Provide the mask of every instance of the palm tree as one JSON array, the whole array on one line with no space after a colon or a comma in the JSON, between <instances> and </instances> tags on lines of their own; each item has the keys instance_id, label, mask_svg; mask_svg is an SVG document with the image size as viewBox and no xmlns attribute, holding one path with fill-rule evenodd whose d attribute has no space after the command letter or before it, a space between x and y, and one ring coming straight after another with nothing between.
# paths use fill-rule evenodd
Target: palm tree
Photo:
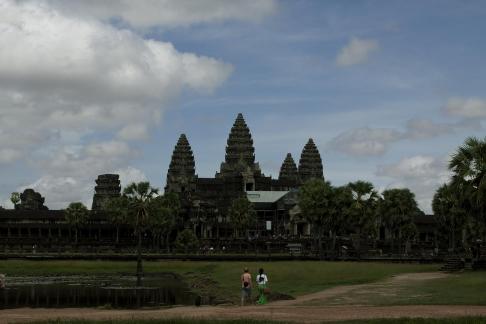
<instances>
[{"instance_id":1,"label":"palm tree","mask_svg":"<svg viewBox=\"0 0 486 324\"><path fill-rule=\"evenodd\" d=\"M235 238L239 237L240 231L244 228L248 228L249 225L254 222L256 217L256 213L251 203L246 196L242 196L244 197L237 198L233 201L231 206L229 209L228 214L230 219L233 224L235 230L234 233Z\"/></svg>"},{"instance_id":2,"label":"palm tree","mask_svg":"<svg viewBox=\"0 0 486 324\"><path fill-rule=\"evenodd\" d=\"M129 218L128 213L129 212L128 205L129 203L127 197L123 196L120 197L106 200L103 204L103 210L106 214L109 220L116 228L116 244L120 243L119 242L119 237L120 227L127 224Z\"/></svg>"},{"instance_id":3,"label":"palm tree","mask_svg":"<svg viewBox=\"0 0 486 324\"><path fill-rule=\"evenodd\" d=\"M329 229L332 237L331 250L335 251L336 243L336 237L338 233L345 230L346 223L349 216L350 207L352 206L353 198L351 190L348 186L341 186L339 187L333 187L332 199L330 204L331 214L329 225Z\"/></svg>"},{"instance_id":4,"label":"palm tree","mask_svg":"<svg viewBox=\"0 0 486 324\"><path fill-rule=\"evenodd\" d=\"M414 217L421 212L418 208L417 203L415 200L415 196L409 189L405 188L403 189L388 189L383 192L383 198L380 202L378 211L382 221L386 228L390 231L392 240L391 243L391 249L393 254L394 243L398 235L399 243L399 247L401 247L402 229L414 221Z\"/></svg>"},{"instance_id":5,"label":"palm tree","mask_svg":"<svg viewBox=\"0 0 486 324\"><path fill-rule=\"evenodd\" d=\"M452 183L457 192L461 192L470 202L472 209L477 211L479 215L475 215L479 222L484 225L486 222L484 208L486 201L486 138L482 140L474 137L470 137L465 140L463 145L459 147L455 153L453 154L449 163L449 169L453 172Z\"/></svg>"},{"instance_id":6,"label":"palm tree","mask_svg":"<svg viewBox=\"0 0 486 324\"><path fill-rule=\"evenodd\" d=\"M357 245L358 255L360 252L360 243L363 230L370 232L375 237L376 227L376 218L377 214L376 211L378 199L378 195L374 188L372 183L363 181L358 181L347 184L352 193L353 201L349 212L350 222L353 225L358 237L358 247Z\"/></svg>"},{"instance_id":7,"label":"palm tree","mask_svg":"<svg viewBox=\"0 0 486 324\"><path fill-rule=\"evenodd\" d=\"M75 229L75 244L79 243L78 242L78 232L79 226L85 224L89 217L89 212L87 208L83 203L79 202L74 202L69 204L68 208L65 209L65 218L68 224Z\"/></svg>"},{"instance_id":8,"label":"palm tree","mask_svg":"<svg viewBox=\"0 0 486 324\"><path fill-rule=\"evenodd\" d=\"M161 238L164 234L165 237L165 244L167 249L167 253L170 253L170 248L169 239L172 232L178 223L179 222L180 202L178 195L175 193L168 193L163 196L156 197L151 205L151 209L150 226L153 233L158 239L157 246L160 247Z\"/></svg>"},{"instance_id":9,"label":"palm tree","mask_svg":"<svg viewBox=\"0 0 486 324\"><path fill-rule=\"evenodd\" d=\"M333 193L333 189L330 183L319 179L313 179L306 182L300 189L298 195L298 204L301 210L303 216L312 226L312 228L315 232L317 239L318 249L320 258L323 259L322 239L325 231L330 229L334 213L332 207Z\"/></svg>"},{"instance_id":10,"label":"palm tree","mask_svg":"<svg viewBox=\"0 0 486 324\"><path fill-rule=\"evenodd\" d=\"M158 194L158 189L151 187L149 182L142 182L138 183L132 183L124 189L123 194L128 199L128 208L129 212L128 214L138 239L137 250L137 285L141 287L141 283L143 273L142 264L142 234L149 223L150 212L153 207L153 202Z\"/></svg>"},{"instance_id":11,"label":"palm tree","mask_svg":"<svg viewBox=\"0 0 486 324\"><path fill-rule=\"evenodd\" d=\"M465 228L467 220L467 214L462 204L460 195L456 192L454 186L445 184L439 188L435 194L432 203L432 207L434 214L434 216L439 224L447 231L449 244L449 248L453 251L455 250L456 238L455 236L457 232Z\"/></svg>"}]
</instances>

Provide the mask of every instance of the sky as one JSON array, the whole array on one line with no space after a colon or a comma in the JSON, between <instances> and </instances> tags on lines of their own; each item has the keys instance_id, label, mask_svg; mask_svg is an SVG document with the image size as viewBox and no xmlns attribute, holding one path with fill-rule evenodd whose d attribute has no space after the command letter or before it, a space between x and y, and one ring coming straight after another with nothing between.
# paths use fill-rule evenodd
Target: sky
<instances>
[{"instance_id":1,"label":"sky","mask_svg":"<svg viewBox=\"0 0 486 324\"><path fill-rule=\"evenodd\" d=\"M486 41L486 1L385 1L185 0L37 1L0 0L0 205L11 209L10 192L33 188L44 196L49 209L65 208L71 202L80 201L90 206L97 174L119 173L123 185L136 181L149 180L152 185L163 189L172 152L180 133L186 134L194 152L197 175L212 178L224 159L227 136L238 113L243 114L253 136L256 158L264 174L276 177L287 153L292 153L296 163L308 138L313 138L322 156L325 179L337 186L358 180L371 181L379 192L389 188L411 188L421 209L429 214L434 191L450 177L447 166L450 156L468 136L484 137L484 124L486 117Z\"/></svg>"}]
</instances>

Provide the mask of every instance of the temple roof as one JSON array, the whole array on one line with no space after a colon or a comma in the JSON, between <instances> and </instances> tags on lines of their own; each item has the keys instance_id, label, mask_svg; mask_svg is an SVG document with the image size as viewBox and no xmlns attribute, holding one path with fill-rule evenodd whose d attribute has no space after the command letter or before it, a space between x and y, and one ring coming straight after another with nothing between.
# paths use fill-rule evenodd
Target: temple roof
<instances>
[{"instance_id":1,"label":"temple roof","mask_svg":"<svg viewBox=\"0 0 486 324\"><path fill-rule=\"evenodd\" d=\"M228 165L235 165L239 163L244 163L245 165L252 166L255 161L253 142L249 129L241 113L239 113L230 132L227 142L225 161Z\"/></svg>"},{"instance_id":2,"label":"temple roof","mask_svg":"<svg viewBox=\"0 0 486 324\"><path fill-rule=\"evenodd\" d=\"M298 171L300 178L303 182L313 178L323 179L323 169L321 157L319 152L311 137L307 143L304 147L300 158Z\"/></svg>"},{"instance_id":3,"label":"temple roof","mask_svg":"<svg viewBox=\"0 0 486 324\"><path fill-rule=\"evenodd\" d=\"M292 153L287 153L286 157L281 166L278 180L289 180L298 181L299 177L297 167L291 154Z\"/></svg>"},{"instance_id":4,"label":"temple roof","mask_svg":"<svg viewBox=\"0 0 486 324\"><path fill-rule=\"evenodd\" d=\"M172 156L168 172L168 176L186 176L190 177L195 175L195 163L193 153L190 145L185 134L181 134L175 147Z\"/></svg>"},{"instance_id":5,"label":"temple roof","mask_svg":"<svg viewBox=\"0 0 486 324\"><path fill-rule=\"evenodd\" d=\"M274 203L276 202L289 193L289 191L248 191L246 192L248 200L253 203Z\"/></svg>"}]
</instances>

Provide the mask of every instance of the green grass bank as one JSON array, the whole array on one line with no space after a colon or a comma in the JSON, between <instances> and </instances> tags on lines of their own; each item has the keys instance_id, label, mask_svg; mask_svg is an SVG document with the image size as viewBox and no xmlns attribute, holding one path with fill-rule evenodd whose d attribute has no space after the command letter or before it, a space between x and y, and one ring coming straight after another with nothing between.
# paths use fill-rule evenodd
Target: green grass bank
<instances>
[{"instance_id":1,"label":"green grass bank","mask_svg":"<svg viewBox=\"0 0 486 324\"><path fill-rule=\"evenodd\" d=\"M281 293L296 296L314 292L339 285L347 285L374 282L401 273L437 271L439 265L404 264L382 263L350 262L289 261L263 262L223 262L185 261L146 261L144 265L144 272L153 273L169 272L178 274L192 287L204 294L215 295L234 300L238 298L239 290L239 280L243 267L248 267L253 275L255 276L259 268L263 267L268 275L272 290ZM50 276L73 275L113 275L135 273L136 263L131 261L53 261L2 260L0 264L0 273L4 273L8 276Z\"/></svg>"}]
</instances>

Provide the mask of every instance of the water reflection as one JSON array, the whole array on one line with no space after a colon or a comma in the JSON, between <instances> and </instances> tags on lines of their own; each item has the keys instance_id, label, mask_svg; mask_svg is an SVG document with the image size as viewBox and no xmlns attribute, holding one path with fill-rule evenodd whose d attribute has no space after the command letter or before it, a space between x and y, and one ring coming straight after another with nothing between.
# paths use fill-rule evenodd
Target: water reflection
<instances>
[{"instance_id":1,"label":"water reflection","mask_svg":"<svg viewBox=\"0 0 486 324\"><path fill-rule=\"evenodd\" d=\"M20 280L8 284L6 288L0 290L0 308L39 307L95 307L104 306L118 308L156 307L170 305L194 305L197 297L190 292L185 284L181 280L164 278L159 280L153 278L146 282L144 287L138 288L131 281L121 280L115 282L107 280L79 280L77 284L71 280L43 280L39 283L35 280L28 282Z\"/></svg>"}]
</instances>

